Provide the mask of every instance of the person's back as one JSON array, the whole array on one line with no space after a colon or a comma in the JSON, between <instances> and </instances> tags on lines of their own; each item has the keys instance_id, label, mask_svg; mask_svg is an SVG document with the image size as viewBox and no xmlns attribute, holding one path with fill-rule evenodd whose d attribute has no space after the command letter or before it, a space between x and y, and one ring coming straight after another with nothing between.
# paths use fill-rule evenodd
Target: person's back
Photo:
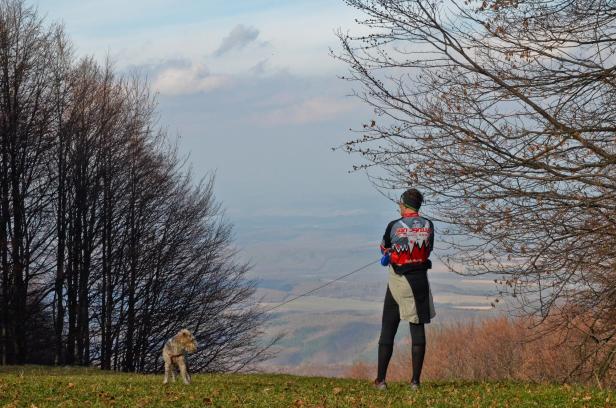
<instances>
[{"instance_id":1,"label":"person's back","mask_svg":"<svg viewBox=\"0 0 616 408\"><path fill-rule=\"evenodd\" d=\"M429 258L431 252L434 244L434 228L431 221L421 216L416 212L404 213L404 217L395 220L389 223L386 229L381 247L382 252L389 250L390 256L390 262L395 272L399 274L404 274L414 270L427 269L431 269L431 262Z\"/></svg>"},{"instance_id":2,"label":"person's back","mask_svg":"<svg viewBox=\"0 0 616 408\"><path fill-rule=\"evenodd\" d=\"M387 226L381 245L381 251L385 254L382 264L389 265L388 287L384 302L378 358L378 373L374 385L379 388L386 388L385 377L393 349L394 339L400 320L409 321L412 341L412 352L413 374L411 384L414 388L418 388L425 351L425 333L424 324L429 323L435 314L432 296L426 272L431 268L430 255L434 245L434 227L432 222L418 213L424 198L418 190L410 189L402 194L399 204L401 218L391 221Z\"/></svg>"}]
</instances>

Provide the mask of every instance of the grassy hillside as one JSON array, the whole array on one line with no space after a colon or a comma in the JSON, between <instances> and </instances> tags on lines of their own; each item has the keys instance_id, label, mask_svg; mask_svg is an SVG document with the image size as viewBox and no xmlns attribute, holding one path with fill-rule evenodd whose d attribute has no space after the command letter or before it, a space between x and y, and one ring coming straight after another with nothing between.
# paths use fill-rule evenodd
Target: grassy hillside
<instances>
[{"instance_id":1,"label":"grassy hillside","mask_svg":"<svg viewBox=\"0 0 616 408\"><path fill-rule=\"evenodd\" d=\"M391 384L388 391L373 390L369 383L353 380L263 374L255 375L193 375L193 385L185 386L179 382L166 386L162 386L162 376L106 373L93 369L26 367L0 367L0 407L83 407L87 406L104 407L164 407L168 406L189 407L372 407L542 407L616 407L616 392L578 387L516 383L426 383L419 392L412 391L402 383Z\"/></svg>"}]
</instances>

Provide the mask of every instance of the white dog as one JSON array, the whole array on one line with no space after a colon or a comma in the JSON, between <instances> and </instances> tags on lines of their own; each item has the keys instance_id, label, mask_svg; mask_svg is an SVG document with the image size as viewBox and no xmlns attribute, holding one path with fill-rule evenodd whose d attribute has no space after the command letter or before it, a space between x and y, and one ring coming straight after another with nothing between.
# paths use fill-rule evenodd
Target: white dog
<instances>
[{"instance_id":1,"label":"white dog","mask_svg":"<svg viewBox=\"0 0 616 408\"><path fill-rule=\"evenodd\" d=\"M197 343L194 337L190 331L186 329L182 329L172 338L167 341L163 347L162 354L165 366L164 384L168 383L169 375L171 372L173 382L176 380L175 365L179 368L180 374L184 383L189 384L191 379L186 367L185 353L194 353L197 348Z\"/></svg>"}]
</instances>

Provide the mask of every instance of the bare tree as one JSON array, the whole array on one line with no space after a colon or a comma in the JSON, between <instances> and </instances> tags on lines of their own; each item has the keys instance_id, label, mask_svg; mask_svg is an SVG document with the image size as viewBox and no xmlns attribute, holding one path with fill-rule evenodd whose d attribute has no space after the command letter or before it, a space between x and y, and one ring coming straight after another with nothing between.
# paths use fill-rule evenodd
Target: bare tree
<instances>
[{"instance_id":1,"label":"bare tree","mask_svg":"<svg viewBox=\"0 0 616 408\"><path fill-rule=\"evenodd\" d=\"M245 277L250 267L238 261L232 241L231 228L213 194L214 179L210 175L198 184L166 133L157 126L156 103L147 84L136 75L117 75L111 63L99 64L91 58L76 59L61 26L47 25L22 0L0 0L0 364L42 363L96 365L104 369L147 372L159 369L162 344L182 327L192 330L202 346L194 360L196 370L211 371L238 369L269 356L259 342L260 327L266 316L253 305L254 284Z\"/></svg>"},{"instance_id":2,"label":"bare tree","mask_svg":"<svg viewBox=\"0 0 616 408\"><path fill-rule=\"evenodd\" d=\"M365 124L360 136L344 145L348 152L358 153L365 159L355 167L370 170L376 184L383 189L416 186L426 191L434 217L448 224L442 232L454 248L445 259L453 270L468 274L499 273L508 292L519 299L524 311L544 317L558 315L562 324L584 332L592 346L585 357L597 360L589 367L601 377L614 367L616 346L616 9L610 1L462 1L346 0L347 4L362 11L367 34L359 36L339 33L342 49L338 56L350 66L348 79L360 83L357 95L374 108L377 120Z\"/></svg>"},{"instance_id":3,"label":"bare tree","mask_svg":"<svg viewBox=\"0 0 616 408\"><path fill-rule=\"evenodd\" d=\"M0 7L0 125L2 156L0 182L2 215L0 219L0 253L2 268L2 363L26 363L27 345L25 327L22 323L28 319L27 299L29 295L37 298L32 301L39 302L45 295L44 288L37 284L46 270L45 260L53 232L53 225L48 218L49 213L45 211L51 200L51 184L45 154L53 143L51 128L52 113L49 102L51 95L46 85L52 77L51 62L53 56L50 45L54 29L42 30L40 19L32 10L24 8L21 2L1 1Z\"/></svg>"}]
</instances>

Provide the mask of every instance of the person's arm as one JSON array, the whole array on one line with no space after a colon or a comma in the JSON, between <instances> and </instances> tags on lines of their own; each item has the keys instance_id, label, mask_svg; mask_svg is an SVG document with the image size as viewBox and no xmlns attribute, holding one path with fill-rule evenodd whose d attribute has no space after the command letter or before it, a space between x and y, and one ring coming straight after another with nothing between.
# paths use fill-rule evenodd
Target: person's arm
<instances>
[{"instance_id":1,"label":"person's arm","mask_svg":"<svg viewBox=\"0 0 616 408\"><path fill-rule=\"evenodd\" d=\"M392 243L391 242L391 231L392 227L395 222L396 221L393 221L388 224L384 234L382 240L380 248L383 254L389 251L391 248Z\"/></svg>"},{"instance_id":2,"label":"person's arm","mask_svg":"<svg viewBox=\"0 0 616 408\"><path fill-rule=\"evenodd\" d=\"M430 220L428 220L430 227L431 230L429 240L430 250L432 251L434 248L434 240L435 236L434 225L432 221Z\"/></svg>"},{"instance_id":3,"label":"person's arm","mask_svg":"<svg viewBox=\"0 0 616 408\"><path fill-rule=\"evenodd\" d=\"M394 222L390 222L387 227L380 246L382 256L380 262L382 266L388 266L390 263L391 236L392 226Z\"/></svg>"}]
</instances>

